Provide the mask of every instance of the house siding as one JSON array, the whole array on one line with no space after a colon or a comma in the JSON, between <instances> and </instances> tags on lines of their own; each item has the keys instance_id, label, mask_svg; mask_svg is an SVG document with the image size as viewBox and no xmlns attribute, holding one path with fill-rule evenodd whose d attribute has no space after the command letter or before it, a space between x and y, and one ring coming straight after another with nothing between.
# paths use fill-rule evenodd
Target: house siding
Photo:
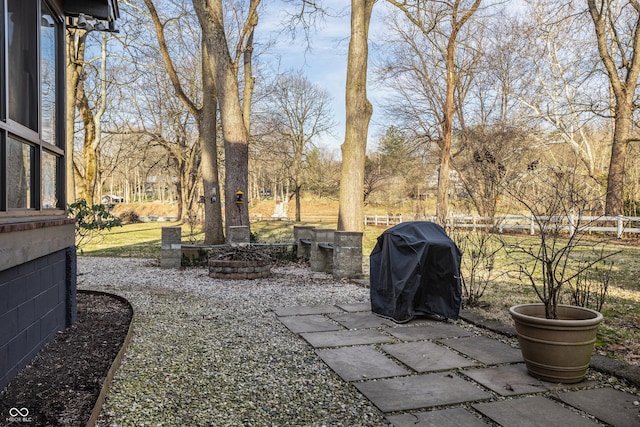
<instances>
[{"instance_id":1,"label":"house siding","mask_svg":"<svg viewBox=\"0 0 640 427\"><path fill-rule=\"evenodd\" d=\"M76 311L76 258L75 247L68 247L0 272L0 337L0 389L4 388L18 372L30 362L40 349L45 344L59 331L63 330L75 321Z\"/></svg>"}]
</instances>

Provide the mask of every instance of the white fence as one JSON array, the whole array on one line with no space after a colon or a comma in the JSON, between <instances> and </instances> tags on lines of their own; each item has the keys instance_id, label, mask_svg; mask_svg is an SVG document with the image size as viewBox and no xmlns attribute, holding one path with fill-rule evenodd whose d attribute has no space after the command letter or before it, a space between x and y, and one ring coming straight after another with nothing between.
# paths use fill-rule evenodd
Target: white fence
<instances>
[{"instance_id":1,"label":"white fence","mask_svg":"<svg viewBox=\"0 0 640 427\"><path fill-rule=\"evenodd\" d=\"M619 239L626 233L640 233L640 217L612 216L557 216L555 217L540 217L539 222L561 230L565 230L572 235L577 230L607 233L615 233ZM451 216L447 218L447 227L451 229L460 228L468 228L475 229L485 227L495 228L501 233L505 230L528 230L532 236L539 230L540 226L533 217L518 215L506 215L493 217L465 216ZM435 216L424 217L412 216L391 216L365 215L365 225L390 226L407 221L435 221Z\"/></svg>"}]
</instances>

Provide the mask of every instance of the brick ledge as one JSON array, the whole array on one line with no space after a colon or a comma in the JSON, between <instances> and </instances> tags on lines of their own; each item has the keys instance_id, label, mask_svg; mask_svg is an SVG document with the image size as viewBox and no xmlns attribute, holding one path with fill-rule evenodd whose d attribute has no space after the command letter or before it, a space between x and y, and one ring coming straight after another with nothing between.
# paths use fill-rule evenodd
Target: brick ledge
<instances>
[{"instance_id":1,"label":"brick ledge","mask_svg":"<svg viewBox=\"0 0 640 427\"><path fill-rule=\"evenodd\" d=\"M58 219L34 220L26 222L18 222L14 223L0 224L0 233L18 232L23 231L49 227L61 226L75 223L75 219L71 218L62 218Z\"/></svg>"}]
</instances>

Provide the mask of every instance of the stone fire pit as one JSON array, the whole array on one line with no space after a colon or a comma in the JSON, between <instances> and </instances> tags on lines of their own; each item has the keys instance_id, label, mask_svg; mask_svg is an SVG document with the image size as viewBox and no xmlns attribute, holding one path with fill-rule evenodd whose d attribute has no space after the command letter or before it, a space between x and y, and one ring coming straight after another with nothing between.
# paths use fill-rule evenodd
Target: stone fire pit
<instances>
[{"instance_id":1,"label":"stone fire pit","mask_svg":"<svg viewBox=\"0 0 640 427\"><path fill-rule=\"evenodd\" d=\"M271 273L272 260L270 256L256 249L249 247L235 247L218 254L215 258L209 260L209 276L213 278L228 279L253 279L269 277Z\"/></svg>"}]
</instances>

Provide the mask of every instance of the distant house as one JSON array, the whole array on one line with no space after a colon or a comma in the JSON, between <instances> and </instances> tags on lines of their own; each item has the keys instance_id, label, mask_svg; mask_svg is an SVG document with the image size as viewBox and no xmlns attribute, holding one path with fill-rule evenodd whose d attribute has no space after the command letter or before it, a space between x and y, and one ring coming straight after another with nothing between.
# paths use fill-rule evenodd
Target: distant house
<instances>
[{"instance_id":1,"label":"distant house","mask_svg":"<svg viewBox=\"0 0 640 427\"><path fill-rule=\"evenodd\" d=\"M106 205L110 205L124 202L124 197L120 196L112 195L106 195L101 198L101 203Z\"/></svg>"},{"instance_id":2,"label":"distant house","mask_svg":"<svg viewBox=\"0 0 640 427\"><path fill-rule=\"evenodd\" d=\"M65 75L65 26L69 24L83 28L93 24L99 30L112 29L119 14L117 0L0 0L2 4L0 11L0 126L0 390L16 375L56 333L72 324L76 316L76 256L74 244L74 222L66 217L65 174L65 139Z\"/></svg>"}]
</instances>

